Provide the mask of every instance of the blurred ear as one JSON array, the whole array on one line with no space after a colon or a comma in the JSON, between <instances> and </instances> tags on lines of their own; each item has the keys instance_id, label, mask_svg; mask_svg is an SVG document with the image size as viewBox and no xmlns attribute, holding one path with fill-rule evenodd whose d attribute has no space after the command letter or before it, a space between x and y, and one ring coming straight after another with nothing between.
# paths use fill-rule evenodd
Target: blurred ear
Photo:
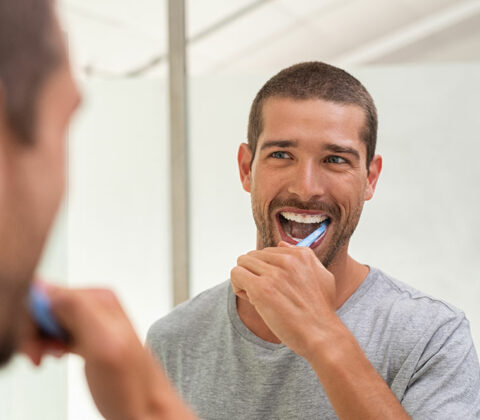
<instances>
[{"instance_id":1,"label":"blurred ear","mask_svg":"<svg viewBox=\"0 0 480 420\"><path fill-rule=\"evenodd\" d=\"M373 197L375 190L382 168L382 157L379 155L375 155L372 160L369 166L368 183L365 193L364 199L369 200Z\"/></svg>"},{"instance_id":2,"label":"blurred ear","mask_svg":"<svg viewBox=\"0 0 480 420\"><path fill-rule=\"evenodd\" d=\"M252 153L250 148L248 144L242 143L239 148L237 158L240 176L241 182L244 190L251 193L251 165Z\"/></svg>"}]
</instances>

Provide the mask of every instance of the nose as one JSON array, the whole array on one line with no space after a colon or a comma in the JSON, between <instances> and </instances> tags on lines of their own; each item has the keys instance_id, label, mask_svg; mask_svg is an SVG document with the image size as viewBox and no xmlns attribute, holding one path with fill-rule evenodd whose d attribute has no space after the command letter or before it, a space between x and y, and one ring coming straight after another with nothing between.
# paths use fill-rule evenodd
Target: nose
<instances>
[{"instance_id":1,"label":"nose","mask_svg":"<svg viewBox=\"0 0 480 420\"><path fill-rule=\"evenodd\" d=\"M299 163L296 165L289 181L288 192L293 195L296 195L301 201L306 202L322 197L325 192L325 178L322 174L320 165L312 159L305 162Z\"/></svg>"}]
</instances>

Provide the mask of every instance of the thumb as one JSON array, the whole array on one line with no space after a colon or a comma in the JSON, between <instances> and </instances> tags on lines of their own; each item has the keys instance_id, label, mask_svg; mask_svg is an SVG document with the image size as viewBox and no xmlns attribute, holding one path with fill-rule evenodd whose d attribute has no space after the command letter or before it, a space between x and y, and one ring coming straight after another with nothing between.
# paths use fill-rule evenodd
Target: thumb
<instances>
[{"instance_id":1,"label":"thumb","mask_svg":"<svg viewBox=\"0 0 480 420\"><path fill-rule=\"evenodd\" d=\"M278 245L278 247L291 248L295 248L295 245L289 244L288 242L284 241L280 241Z\"/></svg>"}]
</instances>

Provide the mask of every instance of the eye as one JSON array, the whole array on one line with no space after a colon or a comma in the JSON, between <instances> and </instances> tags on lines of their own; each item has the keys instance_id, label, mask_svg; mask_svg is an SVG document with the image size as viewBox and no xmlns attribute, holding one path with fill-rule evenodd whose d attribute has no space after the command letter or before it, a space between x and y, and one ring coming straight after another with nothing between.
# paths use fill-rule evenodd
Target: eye
<instances>
[{"instance_id":1,"label":"eye","mask_svg":"<svg viewBox=\"0 0 480 420\"><path fill-rule=\"evenodd\" d=\"M339 156L333 155L332 156L328 156L325 161L328 163L332 163L337 164L347 163L347 160Z\"/></svg>"},{"instance_id":2,"label":"eye","mask_svg":"<svg viewBox=\"0 0 480 420\"><path fill-rule=\"evenodd\" d=\"M288 153L283 151L276 151L272 153L271 154L270 156L275 159L289 159L290 157Z\"/></svg>"}]
</instances>

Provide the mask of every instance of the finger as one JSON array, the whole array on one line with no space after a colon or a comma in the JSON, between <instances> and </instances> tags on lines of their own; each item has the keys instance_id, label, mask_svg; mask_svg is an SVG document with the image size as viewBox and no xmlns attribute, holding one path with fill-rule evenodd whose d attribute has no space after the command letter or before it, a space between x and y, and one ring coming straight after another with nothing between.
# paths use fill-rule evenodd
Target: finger
<instances>
[{"instance_id":1,"label":"finger","mask_svg":"<svg viewBox=\"0 0 480 420\"><path fill-rule=\"evenodd\" d=\"M232 269L231 274L231 280L232 288L235 294L239 297L244 299L249 300L249 291L258 281L258 277L250 271L245 268L241 266L237 266Z\"/></svg>"},{"instance_id":2,"label":"finger","mask_svg":"<svg viewBox=\"0 0 480 420\"><path fill-rule=\"evenodd\" d=\"M116 309L105 303L106 299L102 300L103 292L96 289L91 290L83 289L68 289L57 287L48 289L52 312L62 327L66 330L70 337L68 350L75 353L84 354L91 345L92 334L100 328L105 328L108 323L115 317Z\"/></svg>"},{"instance_id":3,"label":"finger","mask_svg":"<svg viewBox=\"0 0 480 420\"><path fill-rule=\"evenodd\" d=\"M270 270L270 266L264 259L258 258L260 251L256 254L249 254L240 256L237 260L237 265L242 267L248 270L253 274L260 275L264 274Z\"/></svg>"},{"instance_id":4,"label":"finger","mask_svg":"<svg viewBox=\"0 0 480 420\"><path fill-rule=\"evenodd\" d=\"M47 355L53 356L58 358L62 356L68 352L67 347L59 341L42 339L38 338L39 339L34 339L23 342L19 349L21 353L25 354L31 361L34 365L39 366L44 356Z\"/></svg>"},{"instance_id":5,"label":"finger","mask_svg":"<svg viewBox=\"0 0 480 420\"><path fill-rule=\"evenodd\" d=\"M73 289L60 286L49 283L41 282L43 288L48 293L50 297L54 297L56 294L61 296L65 294L69 294L73 293L79 295L85 295L96 298L102 299L106 301L116 301L115 294L111 290L104 288L97 287L83 288Z\"/></svg>"},{"instance_id":6,"label":"finger","mask_svg":"<svg viewBox=\"0 0 480 420\"><path fill-rule=\"evenodd\" d=\"M267 252L272 254L289 255L310 255L315 256L315 255L312 249L308 247L299 247L291 245L287 243L284 243L285 245L270 248L266 248L259 252Z\"/></svg>"},{"instance_id":7,"label":"finger","mask_svg":"<svg viewBox=\"0 0 480 420\"><path fill-rule=\"evenodd\" d=\"M48 293L53 307L63 313L67 313L73 316L73 311L78 309L80 305L84 312L87 308L91 314L96 309L101 309L102 313L114 315L123 312L121 305L115 294L110 289L96 288L70 289L55 287L50 289ZM82 311L79 315L83 317L84 313Z\"/></svg>"},{"instance_id":8,"label":"finger","mask_svg":"<svg viewBox=\"0 0 480 420\"><path fill-rule=\"evenodd\" d=\"M283 253L275 252L271 252L268 250L257 251L257 253L255 256L256 259L263 262L267 265L268 269L258 275L265 274L273 275L273 269L280 268L285 268L295 263L295 256L291 252Z\"/></svg>"},{"instance_id":9,"label":"finger","mask_svg":"<svg viewBox=\"0 0 480 420\"><path fill-rule=\"evenodd\" d=\"M107 303L110 299L103 291L95 290L58 290L51 296L52 311L71 338L68 348L70 352L78 354L87 360L101 360L105 362L116 361L116 354L122 354L119 350L125 342L134 336L133 329L123 312L115 304Z\"/></svg>"},{"instance_id":10,"label":"finger","mask_svg":"<svg viewBox=\"0 0 480 420\"><path fill-rule=\"evenodd\" d=\"M238 291L234 292L238 297L244 300L249 301L249 299L247 293L243 290L236 290Z\"/></svg>"},{"instance_id":11,"label":"finger","mask_svg":"<svg viewBox=\"0 0 480 420\"><path fill-rule=\"evenodd\" d=\"M297 261L307 256L314 256L313 251L307 248L300 248L289 246L287 247L278 247L266 248L262 250L249 253L248 255L256 259L267 263L270 267L273 266L280 268L287 268L297 263Z\"/></svg>"},{"instance_id":12,"label":"finger","mask_svg":"<svg viewBox=\"0 0 480 420\"><path fill-rule=\"evenodd\" d=\"M302 249L301 247L289 246L288 247L284 246L279 246L277 247L273 247L265 248L259 251L254 251L258 253L263 252L261 253L266 252L276 254L290 254L293 252L297 252Z\"/></svg>"}]
</instances>

